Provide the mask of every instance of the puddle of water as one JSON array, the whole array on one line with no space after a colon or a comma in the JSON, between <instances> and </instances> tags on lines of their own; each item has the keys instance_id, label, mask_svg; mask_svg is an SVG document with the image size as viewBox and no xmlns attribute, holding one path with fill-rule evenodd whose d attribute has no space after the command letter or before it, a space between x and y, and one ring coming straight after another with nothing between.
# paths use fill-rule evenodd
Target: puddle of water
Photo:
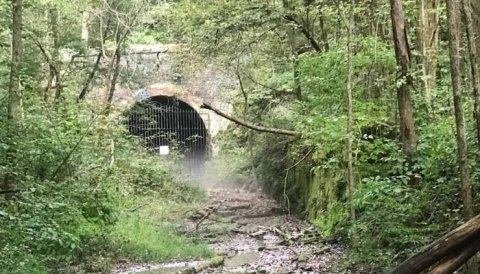
<instances>
[{"instance_id":1,"label":"puddle of water","mask_svg":"<svg viewBox=\"0 0 480 274\"><path fill-rule=\"evenodd\" d=\"M181 262L173 263L157 264L137 266L132 266L127 269L117 272L113 273L120 274L163 274L176 273L196 266L202 262L196 262Z\"/></svg>"},{"instance_id":2,"label":"puddle of water","mask_svg":"<svg viewBox=\"0 0 480 274\"><path fill-rule=\"evenodd\" d=\"M248 253L244 253L238 254L229 259L225 260L225 266L228 267L232 268L239 267L244 265L251 264L259 260L261 258L254 252L246 252Z\"/></svg>"},{"instance_id":3,"label":"puddle of water","mask_svg":"<svg viewBox=\"0 0 480 274\"><path fill-rule=\"evenodd\" d=\"M182 266L184 267L170 267L158 269L145 271L139 272L136 273L138 274L163 274L176 273L187 269L189 267Z\"/></svg>"}]
</instances>

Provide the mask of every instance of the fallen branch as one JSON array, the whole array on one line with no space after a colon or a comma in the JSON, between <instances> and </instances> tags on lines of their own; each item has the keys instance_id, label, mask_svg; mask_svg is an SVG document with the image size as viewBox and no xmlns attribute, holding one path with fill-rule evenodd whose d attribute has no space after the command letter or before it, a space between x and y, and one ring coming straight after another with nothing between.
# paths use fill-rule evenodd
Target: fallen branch
<instances>
[{"instance_id":1,"label":"fallen branch","mask_svg":"<svg viewBox=\"0 0 480 274\"><path fill-rule=\"evenodd\" d=\"M151 204L151 202L147 203L145 203L130 209L128 209L125 211L132 212L137 211L137 210L142 208Z\"/></svg>"},{"instance_id":2,"label":"fallen branch","mask_svg":"<svg viewBox=\"0 0 480 274\"><path fill-rule=\"evenodd\" d=\"M282 241L279 243L280 245L291 246L293 242L292 239L293 237L289 234L287 232L283 232L283 231L276 227L273 227L272 230L273 232L282 237Z\"/></svg>"},{"instance_id":3,"label":"fallen branch","mask_svg":"<svg viewBox=\"0 0 480 274\"><path fill-rule=\"evenodd\" d=\"M215 207L213 208L208 212L196 223L195 230L197 233L198 229L202 223L204 221L209 218L210 215L218 211L218 210L226 200L224 200Z\"/></svg>"},{"instance_id":4,"label":"fallen branch","mask_svg":"<svg viewBox=\"0 0 480 274\"><path fill-rule=\"evenodd\" d=\"M180 272L180 274L194 274L199 273L208 268L215 268L220 266L223 265L224 261L224 257L220 256L217 256L206 262L194 267L186 269Z\"/></svg>"},{"instance_id":5,"label":"fallen branch","mask_svg":"<svg viewBox=\"0 0 480 274\"><path fill-rule=\"evenodd\" d=\"M248 128L256 131L276 134L292 136L300 136L300 133L293 131L284 129L272 128L268 128L251 124L247 122L231 116L212 106L205 103L204 103L199 107L206 109L211 110L217 114L218 115L235 123Z\"/></svg>"},{"instance_id":6,"label":"fallen branch","mask_svg":"<svg viewBox=\"0 0 480 274\"><path fill-rule=\"evenodd\" d=\"M447 258L445 262L440 264L438 267L443 267L444 263L454 260L455 255L461 257L472 254L468 252L463 255L461 254L469 250L469 244L477 241L480 236L480 215L478 215L432 243L421 249L422 250L405 261L392 271L391 274L413 274L420 273L445 258ZM464 260L463 259L458 261L455 265ZM449 272L438 272L441 273L451 273ZM447 259L452 255L452 259Z\"/></svg>"},{"instance_id":7,"label":"fallen branch","mask_svg":"<svg viewBox=\"0 0 480 274\"><path fill-rule=\"evenodd\" d=\"M226 210L232 211L244 209L248 209L252 207L251 206L250 204L247 204L243 205L239 205L227 207Z\"/></svg>"}]
</instances>

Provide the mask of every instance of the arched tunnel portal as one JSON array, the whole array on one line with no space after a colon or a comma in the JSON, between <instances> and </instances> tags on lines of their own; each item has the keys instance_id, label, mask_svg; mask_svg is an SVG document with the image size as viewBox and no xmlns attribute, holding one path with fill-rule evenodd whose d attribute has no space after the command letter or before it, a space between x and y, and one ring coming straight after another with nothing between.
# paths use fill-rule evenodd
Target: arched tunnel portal
<instances>
[{"instance_id":1,"label":"arched tunnel portal","mask_svg":"<svg viewBox=\"0 0 480 274\"><path fill-rule=\"evenodd\" d=\"M209 136L207 128L204 121L199 113L190 105L174 96L166 96L158 95L136 102L130 110L128 118L128 128L130 133L143 139L145 145L153 150L157 153L165 155L176 153L183 155L184 166L190 171L196 171L203 166L209 155Z\"/></svg>"}]
</instances>

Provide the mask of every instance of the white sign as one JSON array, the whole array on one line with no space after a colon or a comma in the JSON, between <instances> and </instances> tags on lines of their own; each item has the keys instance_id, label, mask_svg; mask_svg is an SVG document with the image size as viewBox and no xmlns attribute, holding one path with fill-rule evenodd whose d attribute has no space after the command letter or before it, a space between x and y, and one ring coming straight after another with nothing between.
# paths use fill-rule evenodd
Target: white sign
<instances>
[{"instance_id":1,"label":"white sign","mask_svg":"<svg viewBox=\"0 0 480 274\"><path fill-rule=\"evenodd\" d=\"M169 146L160 146L160 155L169 155Z\"/></svg>"}]
</instances>

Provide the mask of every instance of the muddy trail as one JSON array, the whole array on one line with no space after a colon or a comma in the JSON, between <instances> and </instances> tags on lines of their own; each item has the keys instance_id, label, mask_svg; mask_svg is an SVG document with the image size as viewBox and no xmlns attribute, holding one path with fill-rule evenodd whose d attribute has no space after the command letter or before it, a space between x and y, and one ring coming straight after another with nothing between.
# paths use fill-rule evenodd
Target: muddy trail
<instances>
[{"instance_id":1,"label":"muddy trail","mask_svg":"<svg viewBox=\"0 0 480 274\"><path fill-rule=\"evenodd\" d=\"M341 247L333 243L329 243L322 238L318 230L310 224L290 215L275 202L259 192L253 192L237 189L232 190L222 189L207 190L208 202L205 208L193 210L185 214L185 218L179 226L178 232L191 237L200 238L208 242L210 246L219 256L210 261L180 262L165 264L135 266L113 272L117 274L138 273L273 273L334 273L333 267L342 255Z\"/></svg>"}]
</instances>

